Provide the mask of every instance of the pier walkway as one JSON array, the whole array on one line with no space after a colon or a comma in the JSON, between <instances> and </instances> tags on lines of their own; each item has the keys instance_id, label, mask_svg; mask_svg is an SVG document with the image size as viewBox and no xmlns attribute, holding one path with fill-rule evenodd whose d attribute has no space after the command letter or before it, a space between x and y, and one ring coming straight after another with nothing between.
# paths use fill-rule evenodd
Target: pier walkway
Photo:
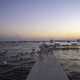
<instances>
[{"instance_id":1,"label":"pier walkway","mask_svg":"<svg viewBox=\"0 0 80 80\"><path fill-rule=\"evenodd\" d=\"M27 79L28 80L68 80L68 79L63 69L60 64L56 61L56 59L54 55L50 55L46 56L46 54L41 60L37 61L37 62L33 67Z\"/></svg>"}]
</instances>

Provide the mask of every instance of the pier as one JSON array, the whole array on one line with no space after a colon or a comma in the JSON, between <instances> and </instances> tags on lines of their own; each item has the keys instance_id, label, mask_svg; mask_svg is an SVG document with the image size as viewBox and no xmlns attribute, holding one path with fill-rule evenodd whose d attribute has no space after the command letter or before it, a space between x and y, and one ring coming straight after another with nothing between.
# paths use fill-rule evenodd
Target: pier
<instances>
[{"instance_id":1,"label":"pier","mask_svg":"<svg viewBox=\"0 0 80 80\"><path fill-rule=\"evenodd\" d=\"M37 61L37 62L33 67L27 79L25 80L69 80L67 77L67 76L64 71L62 67L57 61L54 55L50 55L46 56L43 56L43 59L41 61Z\"/></svg>"}]
</instances>

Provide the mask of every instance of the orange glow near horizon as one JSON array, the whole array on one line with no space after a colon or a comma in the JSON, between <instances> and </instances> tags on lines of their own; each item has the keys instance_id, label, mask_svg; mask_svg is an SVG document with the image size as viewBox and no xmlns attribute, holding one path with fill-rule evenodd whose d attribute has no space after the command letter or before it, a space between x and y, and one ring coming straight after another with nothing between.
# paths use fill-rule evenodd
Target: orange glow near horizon
<instances>
[{"instance_id":1,"label":"orange glow near horizon","mask_svg":"<svg viewBox=\"0 0 80 80\"><path fill-rule=\"evenodd\" d=\"M79 26L78 29L71 29L71 27L68 31L68 29L64 30L63 28L62 32L60 29L60 31L58 30L54 30L54 28L52 28L52 25L50 28L46 26L47 27L43 26L45 27L40 27L37 29L38 28L32 29L31 28L29 32L29 29L28 31L26 27L21 28L23 27L19 28L21 27L16 28L16 27L11 28L13 27L9 28L7 28L9 27L5 28L4 32L0 32L0 36L11 37L16 37L17 38L18 37L24 39L79 39L80 37Z\"/></svg>"},{"instance_id":2,"label":"orange glow near horizon","mask_svg":"<svg viewBox=\"0 0 80 80\"><path fill-rule=\"evenodd\" d=\"M28 38L26 37L30 38L39 39L37 38L42 39L58 39L56 38L61 39L79 39L80 37L80 33L78 32L71 33L69 32L70 33L64 32L33 32L31 33L26 33L22 34L22 38Z\"/></svg>"}]
</instances>

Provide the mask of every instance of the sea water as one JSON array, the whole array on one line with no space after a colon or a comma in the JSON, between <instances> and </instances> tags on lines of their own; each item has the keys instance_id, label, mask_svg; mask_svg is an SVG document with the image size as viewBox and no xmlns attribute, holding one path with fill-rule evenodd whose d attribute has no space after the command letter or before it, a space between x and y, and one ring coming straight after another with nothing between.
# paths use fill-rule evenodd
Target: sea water
<instances>
[{"instance_id":1,"label":"sea water","mask_svg":"<svg viewBox=\"0 0 80 80\"><path fill-rule=\"evenodd\" d=\"M53 54L57 57L56 58L63 67L65 71L72 72L70 71L75 72L80 72L80 50L79 49L77 50L53 50ZM3 50L8 50L7 56L10 56L15 55L20 52L23 53L27 52L31 52L31 51L33 48L36 49L38 48L40 43L28 42L23 42L21 43L4 43L4 45L2 44L0 44L0 52Z\"/></svg>"}]
</instances>

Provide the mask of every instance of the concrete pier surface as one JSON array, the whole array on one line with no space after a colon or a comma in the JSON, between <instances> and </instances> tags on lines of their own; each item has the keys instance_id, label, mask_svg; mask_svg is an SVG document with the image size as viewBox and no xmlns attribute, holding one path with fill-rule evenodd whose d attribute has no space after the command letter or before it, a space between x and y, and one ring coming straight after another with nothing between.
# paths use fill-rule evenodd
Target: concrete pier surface
<instances>
[{"instance_id":1,"label":"concrete pier surface","mask_svg":"<svg viewBox=\"0 0 80 80\"><path fill-rule=\"evenodd\" d=\"M47 55L49 56L45 56L41 58L42 59L38 61L33 67L27 79L25 80L69 80L66 75L62 67L57 61L54 55Z\"/></svg>"}]
</instances>

